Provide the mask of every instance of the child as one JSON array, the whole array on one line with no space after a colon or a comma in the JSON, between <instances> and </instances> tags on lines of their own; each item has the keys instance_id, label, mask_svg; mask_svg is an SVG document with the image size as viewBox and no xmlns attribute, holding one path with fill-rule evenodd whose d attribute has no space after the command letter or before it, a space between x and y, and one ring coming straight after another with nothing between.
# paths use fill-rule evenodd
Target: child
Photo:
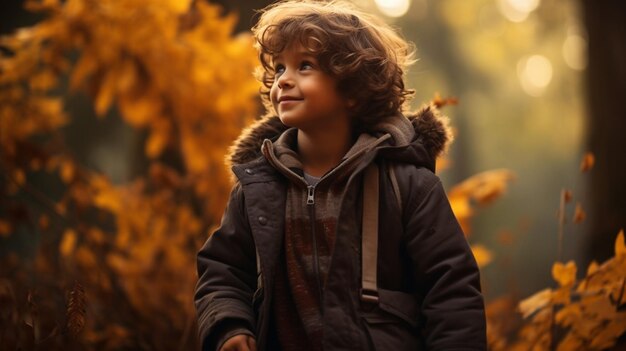
<instances>
[{"instance_id":1,"label":"child","mask_svg":"<svg viewBox=\"0 0 626 351\"><path fill-rule=\"evenodd\" d=\"M199 279L195 297L202 347L206 350L440 350L486 350L484 304L480 289L478 268L438 177L434 174L436 157L446 150L451 140L447 119L439 115L434 106L424 106L417 114L402 114L411 91L404 88L403 72L413 60L413 48L384 23L341 2L283 1L265 8L254 31L262 67L258 75L266 87L260 91L269 113L242 134L229 155L237 179L221 223L198 254Z\"/></svg>"}]
</instances>

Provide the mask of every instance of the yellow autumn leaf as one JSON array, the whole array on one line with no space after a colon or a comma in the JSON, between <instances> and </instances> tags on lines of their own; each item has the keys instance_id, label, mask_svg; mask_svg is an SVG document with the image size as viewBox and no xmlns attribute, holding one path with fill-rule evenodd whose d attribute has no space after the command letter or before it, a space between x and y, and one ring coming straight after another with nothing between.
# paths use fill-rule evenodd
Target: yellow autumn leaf
<instances>
[{"instance_id":1,"label":"yellow autumn leaf","mask_svg":"<svg viewBox=\"0 0 626 351\"><path fill-rule=\"evenodd\" d=\"M552 302L556 304L568 305L572 303L572 288L570 287L561 287L554 290Z\"/></svg>"},{"instance_id":2,"label":"yellow autumn leaf","mask_svg":"<svg viewBox=\"0 0 626 351\"><path fill-rule=\"evenodd\" d=\"M95 196L93 200L96 206L110 211L114 213L119 213L122 207L121 198L119 194L113 189L101 189Z\"/></svg>"},{"instance_id":3,"label":"yellow autumn leaf","mask_svg":"<svg viewBox=\"0 0 626 351\"><path fill-rule=\"evenodd\" d=\"M621 229L618 234L616 238L615 245L615 255L616 257L620 257L626 255L626 247L624 234L624 230L622 229Z\"/></svg>"},{"instance_id":4,"label":"yellow autumn leaf","mask_svg":"<svg viewBox=\"0 0 626 351\"><path fill-rule=\"evenodd\" d=\"M583 313L580 304L570 304L565 306L557 312L555 318L556 322L563 326L570 326L576 323L583 321Z\"/></svg>"},{"instance_id":5,"label":"yellow autumn leaf","mask_svg":"<svg viewBox=\"0 0 626 351\"><path fill-rule=\"evenodd\" d=\"M599 267L598 263L594 260L592 260L587 269L587 274L585 275L589 276L593 275L597 270L598 272Z\"/></svg>"},{"instance_id":6,"label":"yellow autumn leaf","mask_svg":"<svg viewBox=\"0 0 626 351\"><path fill-rule=\"evenodd\" d=\"M100 84L99 89L95 101L95 110L98 117L104 117L108 110L115 96L118 78L117 71L112 69L105 73L104 77Z\"/></svg>"},{"instance_id":7,"label":"yellow autumn leaf","mask_svg":"<svg viewBox=\"0 0 626 351\"><path fill-rule=\"evenodd\" d=\"M584 342L585 340L581 338L578 334L573 332L569 332L559 343L557 347L556 351L566 351L581 350L584 346Z\"/></svg>"},{"instance_id":8,"label":"yellow autumn leaf","mask_svg":"<svg viewBox=\"0 0 626 351\"><path fill-rule=\"evenodd\" d=\"M511 171L507 169L496 169L476 174L453 187L450 191L450 195L465 195L474 199L480 204L485 205L490 203L505 192L507 188L508 182L515 180L515 174Z\"/></svg>"},{"instance_id":9,"label":"yellow autumn leaf","mask_svg":"<svg viewBox=\"0 0 626 351\"><path fill-rule=\"evenodd\" d=\"M555 262L552 267L552 275L554 279L558 282L560 286L564 287L568 287L573 285L576 280L576 274L577 268L575 263L572 259L565 264L559 262Z\"/></svg>"},{"instance_id":10,"label":"yellow autumn leaf","mask_svg":"<svg viewBox=\"0 0 626 351\"><path fill-rule=\"evenodd\" d=\"M457 219L463 219L471 217L474 214L471 207L469 198L460 194L455 194L453 195L449 195L449 201L453 211Z\"/></svg>"},{"instance_id":11,"label":"yellow autumn leaf","mask_svg":"<svg viewBox=\"0 0 626 351\"><path fill-rule=\"evenodd\" d=\"M76 245L77 239L77 234L73 229L69 228L65 230L59 247L59 251L63 257L68 257L72 255L74 251Z\"/></svg>"},{"instance_id":12,"label":"yellow autumn leaf","mask_svg":"<svg viewBox=\"0 0 626 351\"><path fill-rule=\"evenodd\" d=\"M546 288L521 301L518 305L518 309L522 314L525 319L536 311L545 307L551 302L552 298L552 289Z\"/></svg>"},{"instance_id":13,"label":"yellow autumn leaf","mask_svg":"<svg viewBox=\"0 0 626 351\"><path fill-rule=\"evenodd\" d=\"M611 299L607 296L603 294L598 294L594 295L589 295L583 296L580 302L585 315L593 317L594 319L603 320L611 320L615 318L617 313L616 307L611 303Z\"/></svg>"},{"instance_id":14,"label":"yellow autumn leaf","mask_svg":"<svg viewBox=\"0 0 626 351\"><path fill-rule=\"evenodd\" d=\"M162 120L154 124L147 142L145 146L145 152L148 157L153 159L159 156L167 144L169 139L169 124L166 120Z\"/></svg>"},{"instance_id":15,"label":"yellow autumn leaf","mask_svg":"<svg viewBox=\"0 0 626 351\"><path fill-rule=\"evenodd\" d=\"M503 194L505 193L506 189L506 183L500 181L487 183L483 186L476 189L474 193L474 197L478 204L484 205L492 203L494 201Z\"/></svg>"},{"instance_id":16,"label":"yellow autumn leaf","mask_svg":"<svg viewBox=\"0 0 626 351\"><path fill-rule=\"evenodd\" d=\"M191 172L200 172L205 169L208 165L210 159L216 159L207 154L211 151L205 148L203 149L198 141L196 136L192 133L187 133L186 138L183 138L181 146L185 157L185 162L187 166Z\"/></svg>"},{"instance_id":17,"label":"yellow autumn leaf","mask_svg":"<svg viewBox=\"0 0 626 351\"><path fill-rule=\"evenodd\" d=\"M484 245L480 244L475 244L470 246L479 267L483 267L490 263L493 259L493 255L491 251L487 249Z\"/></svg>"},{"instance_id":18,"label":"yellow autumn leaf","mask_svg":"<svg viewBox=\"0 0 626 351\"><path fill-rule=\"evenodd\" d=\"M73 180L75 173L75 168L74 164L71 160L65 159L61 162L60 169L60 176L63 182L67 184L68 184Z\"/></svg>"},{"instance_id":19,"label":"yellow autumn leaf","mask_svg":"<svg viewBox=\"0 0 626 351\"><path fill-rule=\"evenodd\" d=\"M599 330L596 333L591 340L590 347L596 350L604 350L609 349L614 346L617 340L620 336L626 332L626 324L623 317L620 319L611 319L608 324L604 326Z\"/></svg>"},{"instance_id":20,"label":"yellow autumn leaf","mask_svg":"<svg viewBox=\"0 0 626 351\"><path fill-rule=\"evenodd\" d=\"M134 64L133 60L125 59L119 65L119 72L116 86L118 91L122 96L129 95L133 93L133 89L137 83L137 71Z\"/></svg>"},{"instance_id":21,"label":"yellow autumn leaf","mask_svg":"<svg viewBox=\"0 0 626 351\"><path fill-rule=\"evenodd\" d=\"M597 330L601 327L602 320L598 319L593 317L595 316L585 315L583 311L584 318L578 323L576 323L571 326L571 330L585 339L589 340Z\"/></svg>"},{"instance_id":22,"label":"yellow autumn leaf","mask_svg":"<svg viewBox=\"0 0 626 351\"><path fill-rule=\"evenodd\" d=\"M135 127L141 127L146 125L152 121L158 121L158 118L161 114L162 105L159 99L155 94L151 93L139 97L129 94L121 95L118 102L122 116L126 122Z\"/></svg>"}]
</instances>

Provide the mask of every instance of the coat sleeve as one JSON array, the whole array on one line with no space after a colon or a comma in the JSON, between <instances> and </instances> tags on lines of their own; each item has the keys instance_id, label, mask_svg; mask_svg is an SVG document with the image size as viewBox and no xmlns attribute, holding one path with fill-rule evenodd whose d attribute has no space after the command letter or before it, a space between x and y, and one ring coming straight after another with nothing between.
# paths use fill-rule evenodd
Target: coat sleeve
<instances>
[{"instance_id":1,"label":"coat sleeve","mask_svg":"<svg viewBox=\"0 0 626 351\"><path fill-rule=\"evenodd\" d=\"M479 271L477 264L460 226L453 212L441 182L436 175L432 174L422 195L413 203L408 203L409 216L406 229L408 251L414 264L417 283L423 298L421 313L423 325L422 331L428 350L486 350L486 324L483 298L481 292Z\"/></svg>"},{"instance_id":2,"label":"coat sleeve","mask_svg":"<svg viewBox=\"0 0 626 351\"><path fill-rule=\"evenodd\" d=\"M198 320L198 331L203 350L213 350L224 341L224 336L229 335L236 329L254 331L255 325L255 317L252 306L252 298L256 284L256 263L255 248L245 211L243 193L241 187L238 182L233 189L220 225L212 234L199 251L197 257L198 281L196 286L194 299Z\"/></svg>"}]
</instances>

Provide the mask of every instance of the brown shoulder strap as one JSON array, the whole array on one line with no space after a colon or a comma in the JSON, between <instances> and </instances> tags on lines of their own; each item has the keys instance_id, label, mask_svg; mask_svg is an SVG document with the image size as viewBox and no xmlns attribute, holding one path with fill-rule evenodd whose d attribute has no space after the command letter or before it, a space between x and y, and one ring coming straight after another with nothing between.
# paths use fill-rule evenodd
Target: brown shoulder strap
<instances>
[{"instance_id":1,"label":"brown shoulder strap","mask_svg":"<svg viewBox=\"0 0 626 351\"><path fill-rule=\"evenodd\" d=\"M387 163L387 167L389 172L390 178L392 185L393 190L397 201L398 207L398 208L401 212L403 209L402 204L402 200L400 191L395 171L395 168L393 163Z\"/></svg>"},{"instance_id":2,"label":"brown shoulder strap","mask_svg":"<svg viewBox=\"0 0 626 351\"><path fill-rule=\"evenodd\" d=\"M362 268L362 279L361 300L367 302L378 303L377 275L378 237L379 185L379 169L374 161L366 168L363 185L363 203L361 252Z\"/></svg>"}]
</instances>

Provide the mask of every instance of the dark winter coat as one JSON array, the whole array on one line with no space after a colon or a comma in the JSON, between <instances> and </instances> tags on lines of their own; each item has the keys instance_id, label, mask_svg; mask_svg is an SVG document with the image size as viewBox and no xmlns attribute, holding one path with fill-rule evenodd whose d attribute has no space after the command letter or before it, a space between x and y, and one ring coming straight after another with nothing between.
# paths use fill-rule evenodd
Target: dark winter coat
<instances>
[{"instance_id":1,"label":"dark winter coat","mask_svg":"<svg viewBox=\"0 0 626 351\"><path fill-rule=\"evenodd\" d=\"M337 225L336 241L324 293L324 317L323 344L325 350L486 350L484 303L480 290L479 271L467 242L450 206L440 179L434 174L436 157L445 151L452 139L446 118L440 115L434 106L424 106L417 114L408 116L414 129L410 142L399 145L391 139L371 150L354 172L354 186L358 186L363 169L371 162L380 163L379 234L378 267L379 302L375 304L360 301L360 255L361 191L345 192ZM198 281L195 298L200 336L204 349L214 349L231 327L246 328L256 337L258 350L275 350L271 311L273 284L283 242L286 177L270 164L261 153L261 146L265 139L274 140L287 129L276 116L258 122L246 131L235 144L230 160L237 179L220 226L207 241L198 254ZM401 194L403 209L399 209L386 164L393 164Z\"/></svg>"}]
</instances>

